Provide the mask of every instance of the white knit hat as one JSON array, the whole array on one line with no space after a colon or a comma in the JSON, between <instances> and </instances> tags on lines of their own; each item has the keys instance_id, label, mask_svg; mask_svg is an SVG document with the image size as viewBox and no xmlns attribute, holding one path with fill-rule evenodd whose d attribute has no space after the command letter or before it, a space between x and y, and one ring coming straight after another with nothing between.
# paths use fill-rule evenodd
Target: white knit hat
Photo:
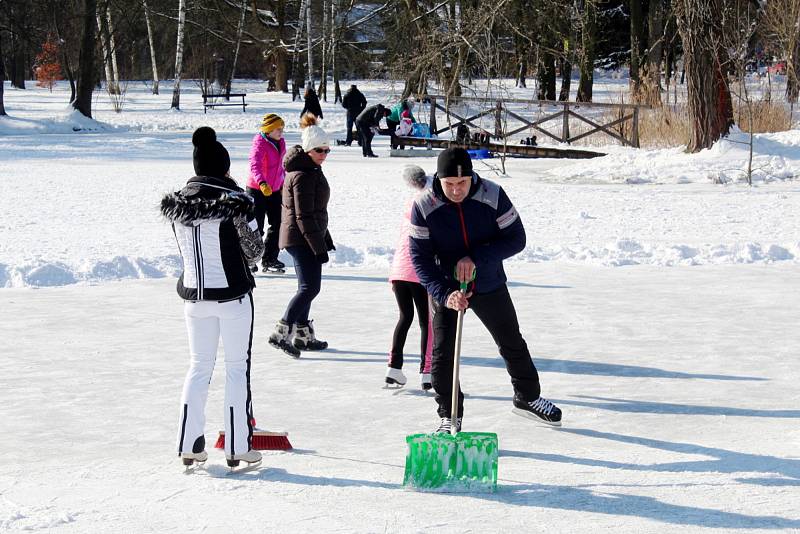
<instances>
[{"instance_id":1,"label":"white knit hat","mask_svg":"<svg viewBox=\"0 0 800 534\"><path fill-rule=\"evenodd\" d=\"M330 139L328 135L320 126L314 124L303 128L301 133L302 145L303 150L307 152L315 148L330 146Z\"/></svg>"}]
</instances>

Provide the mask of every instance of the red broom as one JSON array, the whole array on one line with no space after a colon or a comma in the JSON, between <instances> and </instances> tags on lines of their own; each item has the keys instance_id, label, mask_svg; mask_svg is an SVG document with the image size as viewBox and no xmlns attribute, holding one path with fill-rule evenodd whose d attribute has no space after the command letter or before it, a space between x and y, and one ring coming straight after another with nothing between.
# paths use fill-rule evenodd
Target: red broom
<instances>
[{"instance_id":1,"label":"red broom","mask_svg":"<svg viewBox=\"0 0 800 534\"><path fill-rule=\"evenodd\" d=\"M252 442L252 449L257 450L290 450L293 448L288 438L288 432L277 432L255 429L255 419L250 422L254 426ZM220 430L218 438L215 444L215 448L223 449L225 442L225 432Z\"/></svg>"}]
</instances>

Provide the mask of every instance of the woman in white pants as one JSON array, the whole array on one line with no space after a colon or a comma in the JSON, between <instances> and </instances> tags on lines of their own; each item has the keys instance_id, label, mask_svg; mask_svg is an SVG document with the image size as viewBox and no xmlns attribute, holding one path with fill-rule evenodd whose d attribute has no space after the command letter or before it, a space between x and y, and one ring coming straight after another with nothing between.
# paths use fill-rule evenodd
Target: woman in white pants
<instances>
[{"instance_id":1,"label":"woman in white pants","mask_svg":"<svg viewBox=\"0 0 800 534\"><path fill-rule=\"evenodd\" d=\"M252 449L252 405L250 387L250 370L253 323L252 289L255 285L248 263L260 258L264 247L253 214L253 201L229 176L230 159L226 149L217 140L213 129L201 126L193 135L194 152L193 159L196 174L181 191L165 196L161 204L162 214L171 222L183 262L183 271L177 283L178 294L185 300L184 311L188 333L191 360L182 391L177 451L185 466L206 461L204 430L205 424L205 406L220 337L224 346L226 377L224 408L225 450L228 466L235 467L242 461L253 465L261 460L261 453Z\"/></svg>"}]
</instances>

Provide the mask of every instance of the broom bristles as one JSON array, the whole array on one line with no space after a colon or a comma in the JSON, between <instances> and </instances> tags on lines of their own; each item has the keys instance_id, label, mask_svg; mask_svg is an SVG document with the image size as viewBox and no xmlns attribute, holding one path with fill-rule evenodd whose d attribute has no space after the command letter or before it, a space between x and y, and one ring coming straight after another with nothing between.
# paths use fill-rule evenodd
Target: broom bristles
<instances>
[{"instance_id":1,"label":"broom bristles","mask_svg":"<svg viewBox=\"0 0 800 534\"><path fill-rule=\"evenodd\" d=\"M284 432L276 432L257 430L253 432L252 445L252 450L290 450L293 448L288 438L288 433ZM225 445L225 431L220 431L214 448L223 449Z\"/></svg>"}]
</instances>

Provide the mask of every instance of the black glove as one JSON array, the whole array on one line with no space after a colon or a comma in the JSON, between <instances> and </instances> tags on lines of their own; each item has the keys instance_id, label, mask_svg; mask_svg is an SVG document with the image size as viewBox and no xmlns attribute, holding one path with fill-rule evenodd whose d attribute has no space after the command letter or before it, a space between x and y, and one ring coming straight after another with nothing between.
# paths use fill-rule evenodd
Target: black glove
<instances>
[{"instance_id":1,"label":"black glove","mask_svg":"<svg viewBox=\"0 0 800 534\"><path fill-rule=\"evenodd\" d=\"M335 250L336 250L331 236L329 232L326 231L325 238L325 243L328 251Z\"/></svg>"},{"instance_id":2,"label":"black glove","mask_svg":"<svg viewBox=\"0 0 800 534\"><path fill-rule=\"evenodd\" d=\"M324 264L328 262L329 260L329 256L327 252L322 252L324 253L318 254L315 256L317 260L320 264Z\"/></svg>"}]
</instances>

